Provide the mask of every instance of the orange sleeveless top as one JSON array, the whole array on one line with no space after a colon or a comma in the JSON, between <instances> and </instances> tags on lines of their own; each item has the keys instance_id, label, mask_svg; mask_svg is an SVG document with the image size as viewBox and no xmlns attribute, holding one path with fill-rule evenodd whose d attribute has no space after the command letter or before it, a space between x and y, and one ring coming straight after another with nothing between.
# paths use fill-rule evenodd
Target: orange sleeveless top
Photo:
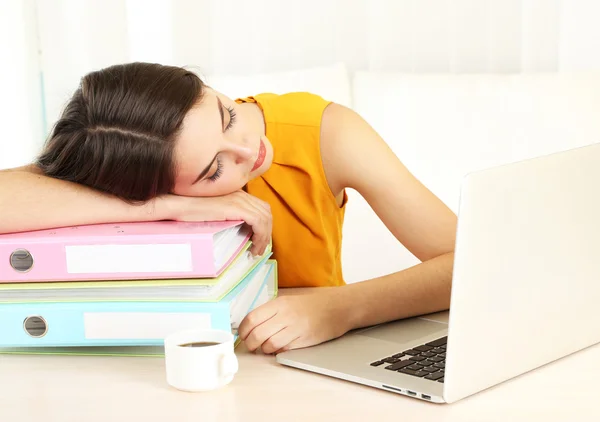
<instances>
[{"instance_id":1,"label":"orange sleeveless top","mask_svg":"<svg viewBox=\"0 0 600 422\"><path fill-rule=\"evenodd\" d=\"M278 272L279 287L302 287L337 286L345 284L342 273L341 260L342 227L347 199L346 191L340 208L334 195L329 188L324 171L320 151L320 134L322 114L329 102L318 96L309 93L264 94L235 100L239 102L255 102L263 112L267 137L273 145L274 154L272 166L261 176L248 183L246 192L270 203L273 221L272 243L274 259L278 261Z\"/></svg>"}]
</instances>

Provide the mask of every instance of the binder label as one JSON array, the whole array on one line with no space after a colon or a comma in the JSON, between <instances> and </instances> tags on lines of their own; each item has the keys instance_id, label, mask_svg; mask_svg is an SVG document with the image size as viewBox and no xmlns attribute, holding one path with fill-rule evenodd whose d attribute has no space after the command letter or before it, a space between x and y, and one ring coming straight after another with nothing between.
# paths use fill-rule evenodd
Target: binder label
<instances>
[{"instance_id":1,"label":"binder label","mask_svg":"<svg viewBox=\"0 0 600 422\"><path fill-rule=\"evenodd\" d=\"M67 272L72 273L128 273L133 272L137 273L180 272L192 272L192 253L190 244L153 244L119 245L82 245L78 246L70 245L65 247L66 253Z\"/></svg>"},{"instance_id":2,"label":"binder label","mask_svg":"<svg viewBox=\"0 0 600 422\"><path fill-rule=\"evenodd\" d=\"M211 329L211 315L207 313L184 312L180 313L156 312L90 312L84 314L84 330L86 339L163 339L168 335L178 330L193 329Z\"/></svg>"}]
</instances>

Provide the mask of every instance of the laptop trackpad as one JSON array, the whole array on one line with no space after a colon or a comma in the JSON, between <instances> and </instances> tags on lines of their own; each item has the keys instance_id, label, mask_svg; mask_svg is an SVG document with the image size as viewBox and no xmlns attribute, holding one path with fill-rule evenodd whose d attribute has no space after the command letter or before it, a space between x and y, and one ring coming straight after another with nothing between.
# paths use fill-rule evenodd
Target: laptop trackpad
<instances>
[{"instance_id":1,"label":"laptop trackpad","mask_svg":"<svg viewBox=\"0 0 600 422\"><path fill-rule=\"evenodd\" d=\"M448 327L446 323L427 320L416 318L412 318L385 324L370 328L357 332L356 335L364 336L397 343L401 343L413 342L423 337L429 337L437 333L441 337L446 335Z\"/></svg>"}]
</instances>

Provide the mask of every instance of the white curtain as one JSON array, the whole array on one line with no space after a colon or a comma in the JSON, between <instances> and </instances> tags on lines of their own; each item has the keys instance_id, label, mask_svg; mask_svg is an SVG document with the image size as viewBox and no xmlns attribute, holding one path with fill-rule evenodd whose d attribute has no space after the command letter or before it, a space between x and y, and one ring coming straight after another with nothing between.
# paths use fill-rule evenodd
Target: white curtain
<instances>
[{"instance_id":1,"label":"white curtain","mask_svg":"<svg viewBox=\"0 0 600 422\"><path fill-rule=\"evenodd\" d=\"M44 131L44 120L45 116L42 99L43 92L38 50L35 7L32 1L10 0L0 0L0 169L12 167L29 162L39 147Z\"/></svg>"},{"instance_id":2,"label":"white curtain","mask_svg":"<svg viewBox=\"0 0 600 422\"><path fill-rule=\"evenodd\" d=\"M30 101L17 107L11 107L11 98L1 97L3 128L10 122L27 120L36 130L22 132L23 158L36 148L83 74L114 63L137 60L192 66L204 75L219 74L237 75L290 70L342 63L351 71L362 70L393 72L546 72L600 69L600 28L597 24L600 8L598 0L376 0L153 0L3 0L2 21L13 22L11 34L3 34L2 63L10 65L9 76L18 74L21 82L13 84L4 80L14 98L24 91L30 92ZM0 139L0 153L6 155L8 139ZM22 48L31 53L26 59L21 51L11 55L4 52Z\"/></svg>"}]
</instances>

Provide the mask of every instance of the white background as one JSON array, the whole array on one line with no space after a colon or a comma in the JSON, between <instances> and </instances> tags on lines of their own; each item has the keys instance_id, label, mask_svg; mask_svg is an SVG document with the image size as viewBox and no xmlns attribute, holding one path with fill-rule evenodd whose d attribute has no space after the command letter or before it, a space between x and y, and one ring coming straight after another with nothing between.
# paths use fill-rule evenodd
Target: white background
<instances>
[{"instance_id":1,"label":"white background","mask_svg":"<svg viewBox=\"0 0 600 422\"><path fill-rule=\"evenodd\" d=\"M60 111L84 73L116 63L137 60L191 66L210 81L229 79L230 95L252 95L244 78L260 78L268 85L271 73L297 71L332 71L328 87L375 126L407 165L437 194L456 211L460 177L468 170L580 145L599 140L600 79L594 72L590 78L564 77L576 71L600 71L600 2L593 0L280 0L1 0L0 5L0 170L31 162ZM352 194L345 231L344 262L347 281L360 280L410 265L415 259L390 235L364 202ZM335 69L348 69L348 79ZM349 86L347 98L343 86Z\"/></svg>"},{"instance_id":2,"label":"white background","mask_svg":"<svg viewBox=\"0 0 600 422\"><path fill-rule=\"evenodd\" d=\"M417 72L526 72L600 69L600 2L592 0L305 0L300 2L288 0L3 0L0 4L0 128L0 169L28 162L38 150L48 130L81 76L89 71L118 62L140 60L192 66L204 74L234 75L293 70L343 62L352 71Z\"/></svg>"}]
</instances>

